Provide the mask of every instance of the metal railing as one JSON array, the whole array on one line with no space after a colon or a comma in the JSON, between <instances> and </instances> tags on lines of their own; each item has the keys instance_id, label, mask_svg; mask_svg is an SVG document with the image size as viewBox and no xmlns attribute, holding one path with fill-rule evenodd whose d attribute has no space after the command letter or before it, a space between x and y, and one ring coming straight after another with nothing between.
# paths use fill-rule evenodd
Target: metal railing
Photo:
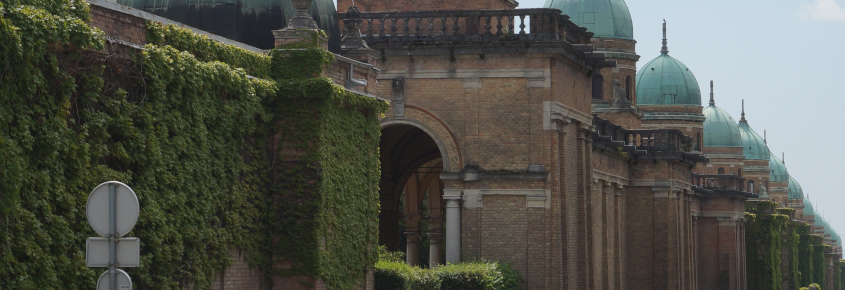
<instances>
[{"instance_id":1,"label":"metal railing","mask_svg":"<svg viewBox=\"0 0 845 290\"><path fill-rule=\"evenodd\" d=\"M736 175L729 174L703 175L692 173L692 184L695 186L712 190L725 191L729 190L734 191L746 192L745 188L746 180L743 178Z\"/></svg>"}]
</instances>

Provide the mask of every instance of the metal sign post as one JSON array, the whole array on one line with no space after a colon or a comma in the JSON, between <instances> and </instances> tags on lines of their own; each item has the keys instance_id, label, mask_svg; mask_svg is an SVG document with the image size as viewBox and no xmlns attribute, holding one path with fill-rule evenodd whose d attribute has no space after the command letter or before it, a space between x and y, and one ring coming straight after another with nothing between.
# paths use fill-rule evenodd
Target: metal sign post
<instances>
[{"instance_id":1,"label":"metal sign post","mask_svg":"<svg viewBox=\"0 0 845 290\"><path fill-rule=\"evenodd\" d=\"M109 237L109 267L110 289L117 290L116 271L116 243L115 236L117 235L116 224L116 184L109 184L109 232L108 239Z\"/></svg>"},{"instance_id":2,"label":"metal sign post","mask_svg":"<svg viewBox=\"0 0 845 290\"><path fill-rule=\"evenodd\" d=\"M86 250L86 261L88 267L109 267L98 279L97 290L104 289L119 290L132 289L131 279L126 272L116 268L121 267L140 267L140 238L121 238L132 229L137 221L140 208L137 197L132 189L122 183L115 181L110 181L99 185L89 195L86 212L89 223L95 231L104 237L93 237L88 239Z\"/></svg>"}]
</instances>

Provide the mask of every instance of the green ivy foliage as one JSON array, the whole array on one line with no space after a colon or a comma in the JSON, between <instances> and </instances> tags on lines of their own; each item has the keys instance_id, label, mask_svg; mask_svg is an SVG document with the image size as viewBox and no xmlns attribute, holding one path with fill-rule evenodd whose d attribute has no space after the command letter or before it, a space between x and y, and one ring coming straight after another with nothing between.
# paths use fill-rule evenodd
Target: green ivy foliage
<instances>
[{"instance_id":1,"label":"green ivy foliage","mask_svg":"<svg viewBox=\"0 0 845 290\"><path fill-rule=\"evenodd\" d=\"M804 223L795 221L790 221L784 232L782 241L783 247L782 253L787 254L788 262L785 266L785 271L790 275L784 278L788 280L788 289L793 289L797 288L801 285L801 272L799 266L799 251L800 237L798 229Z\"/></svg>"},{"instance_id":2,"label":"green ivy foliage","mask_svg":"<svg viewBox=\"0 0 845 290\"><path fill-rule=\"evenodd\" d=\"M131 61L119 62L106 57L102 32L88 26L88 6L84 0L0 0L0 111L0 247L0 289L58 289L90 288L100 271L85 267L84 239L95 235L85 222L84 207L91 188L106 180L120 180L131 186L139 196L142 213L130 236L142 237L142 267L127 269L139 289L205 288L230 262L230 249L246 249L251 265L263 268L266 274L282 273L277 261L292 262L299 274L322 278L331 289L350 289L376 260L379 163L378 143L380 128L376 117L387 109L386 103L348 92L325 78L316 77L302 66L316 65L321 72L334 55L311 47L278 54L299 59L289 64L300 70L298 76L287 66L274 66L284 73L271 73L271 57L218 43L176 27L148 22L150 44ZM267 145L279 140L286 142L273 151ZM138 73L138 79L119 77L130 72ZM281 129L281 139L274 136Z\"/></svg>"},{"instance_id":3,"label":"green ivy foliage","mask_svg":"<svg viewBox=\"0 0 845 290\"><path fill-rule=\"evenodd\" d=\"M245 72L219 62L201 62L190 54L168 47L149 46L136 63L120 68L132 70L134 66L143 66L145 94L131 94L114 86L132 86L140 84L106 84L104 76L113 74L114 66L94 51L103 51L104 43L101 31L88 27L88 5L82 0L19 1L1 0L0 10L0 103L0 181L0 289L75 289L92 287L100 270L85 267L84 243L87 237L95 235L85 220L85 204L91 188L106 180L122 180L135 189L142 206L139 222L129 236L142 237L142 267L128 269L138 287L152 289L177 288L192 284L199 288L208 288L213 275L229 264L229 249L257 247L246 233L257 231L259 214L255 201L260 200L261 192L256 190L257 165L246 162L257 150L259 142L248 142L258 132L264 133L262 99L275 93L274 82L247 77Z\"/></svg>"},{"instance_id":4,"label":"green ivy foliage","mask_svg":"<svg viewBox=\"0 0 845 290\"><path fill-rule=\"evenodd\" d=\"M814 271L818 271L818 268L814 268L813 259L814 250L815 248L811 242L812 235L810 233L810 226L804 222L798 227L799 239L799 267L801 274L801 281L800 285L808 285L813 283L814 275Z\"/></svg>"},{"instance_id":5,"label":"green ivy foliage","mask_svg":"<svg viewBox=\"0 0 845 290\"><path fill-rule=\"evenodd\" d=\"M241 68L247 71L250 75L261 78L267 78L270 73L270 60L268 55L247 50L233 45L222 43L212 40L204 35L198 35L186 29L172 25L168 25L153 21L147 21L147 39L149 43L161 46L168 45L182 51L186 51L192 54L198 59L205 62L216 61L220 61L226 63L232 67Z\"/></svg>"},{"instance_id":6,"label":"green ivy foliage","mask_svg":"<svg viewBox=\"0 0 845 290\"><path fill-rule=\"evenodd\" d=\"M94 272L84 267L84 241L87 235L87 225L84 221L84 208L90 184L97 180L121 175L90 164L103 154L88 141L97 136L90 136L78 119L85 116L70 114L75 99L90 97L84 91L100 86L100 80L83 71L68 72L62 69L62 59L79 57L82 49L102 49L101 31L87 27L88 7L84 1L50 1L0 0L0 105L0 197L0 289L50 289L65 285L65 281L93 285Z\"/></svg>"},{"instance_id":7,"label":"green ivy foliage","mask_svg":"<svg viewBox=\"0 0 845 290\"><path fill-rule=\"evenodd\" d=\"M816 235L811 237L811 242L814 247L812 258L813 268L814 266L813 279L814 283L817 283L824 287L825 263L825 248L829 246L823 244L823 237Z\"/></svg>"},{"instance_id":8,"label":"green ivy foliage","mask_svg":"<svg viewBox=\"0 0 845 290\"><path fill-rule=\"evenodd\" d=\"M351 289L362 282L363 274L377 259L378 203L378 184L380 176L380 167L378 147L380 127L376 117L386 110L387 103L352 93L334 84L330 79L312 76L320 73L310 68L303 76L278 72L277 68L302 68L314 66L323 70L333 58L326 57L327 52L313 48L291 51L275 50L272 54L274 76L278 84L278 94L266 107L273 108L274 120L283 130L277 141L276 157L272 167L278 180L270 195L273 201L269 210L267 251L273 259L267 262L274 275L291 276L303 275L322 278L330 289Z\"/></svg>"},{"instance_id":9,"label":"green ivy foliage","mask_svg":"<svg viewBox=\"0 0 845 290\"><path fill-rule=\"evenodd\" d=\"M257 247L253 233L261 231L259 202L264 198L261 190L260 163L250 164L246 160L261 160L261 142L247 142L265 129L261 125L265 115L261 101L275 93L275 83L248 77L245 72L219 62L200 62L191 54L168 46L162 47L148 44L141 56L147 87L146 96L136 104L128 103L125 111L132 112L126 128L122 128L127 167L132 168L132 182L145 214L141 215L136 235L141 237L145 249L141 264L157 266L132 269L140 285L154 289L182 287L194 282L197 288L207 288L214 276L229 264L229 250L235 248L251 250Z\"/></svg>"},{"instance_id":10,"label":"green ivy foliage","mask_svg":"<svg viewBox=\"0 0 845 290\"><path fill-rule=\"evenodd\" d=\"M756 241L752 243L746 243L746 258L748 278L748 289L780 289L782 278L781 264L782 232L790 218L786 215L757 213L758 214L747 215L746 228L746 241ZM769 210L767 206L754 207L756 210L765 211ZM749 208L748 203L746 203L746 208Z\"/></svg>"}]
</instances>

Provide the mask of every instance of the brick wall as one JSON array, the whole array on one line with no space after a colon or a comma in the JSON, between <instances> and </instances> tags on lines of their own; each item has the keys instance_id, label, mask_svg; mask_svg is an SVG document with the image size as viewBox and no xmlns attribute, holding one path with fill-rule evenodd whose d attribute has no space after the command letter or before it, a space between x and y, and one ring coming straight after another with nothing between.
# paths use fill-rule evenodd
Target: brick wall
<instances>
[{"instance_id":1,"label":"brick wall","mask_svg":"<svg viewBox=\"0 0 845 290\"><path fill-rule=\"evenodd\" d=\"M121 12L103 6L95 5L90 5L90 13L91 21L89 24L94 27L98 28L104 32L108 39L117 40L139 45L146 45L146 19Z\"/></svg>"},{"instance_id":2,"label":"brick wall","mask_svg":"<svg viewBox=\"0 0 845 290\"><path fill-rule=\"evenodd\" d=\"M232 259L232 264L222 273L218 275L210 289L214 290L245 289L258 289L264 287L262 277L262 275L258 269L250 267L246 260L247 252L234 249L229 252Z\"/></svg>"}]
</instances>

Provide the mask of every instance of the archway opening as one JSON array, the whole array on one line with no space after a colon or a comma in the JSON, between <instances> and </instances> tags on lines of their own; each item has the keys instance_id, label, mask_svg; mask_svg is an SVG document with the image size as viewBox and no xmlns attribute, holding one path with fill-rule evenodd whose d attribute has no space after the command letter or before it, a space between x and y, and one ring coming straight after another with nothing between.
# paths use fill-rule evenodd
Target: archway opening
<instances>
[{"instance_id":1,"label":"archway opening","mask_svg":"<svg viewBox=\"0 0 845 290\"><path fill-rule=\"evenodd\" d=\"M383 128L380 142L381 166L380 197L381 211L379 217L379 243L391 251L401 251L405 253L407 263L411 265L430 266L443 264L444 258L443 244L444 238L444 215L445 203L443 199L443 185L439 177L443 169L443 158L438 146L434 139L421 129L411 125L395 124Z\"/></svg>"}]
</instances>

